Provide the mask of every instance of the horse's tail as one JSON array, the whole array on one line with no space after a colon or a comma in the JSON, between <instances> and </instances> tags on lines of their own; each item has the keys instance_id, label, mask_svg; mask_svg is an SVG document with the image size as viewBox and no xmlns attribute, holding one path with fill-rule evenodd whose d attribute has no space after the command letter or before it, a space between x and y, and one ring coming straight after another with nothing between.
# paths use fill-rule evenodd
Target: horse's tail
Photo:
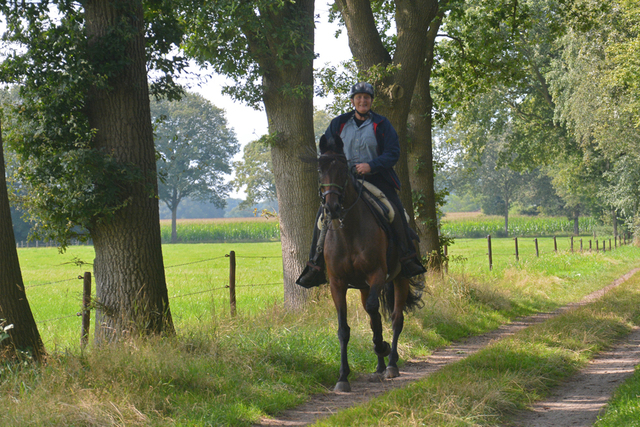
<instances>
[{"instance_id":1,"label":"horse's tail","mask_svg":"<svg viewBox=\"0 0 640 427\"><path fill-rule=\"evenodd\" d=\"M409 279L409 290L404 309L405 313L422 308L424 304L422 297L425 286L423 276L417 276ZM385 285L380 297L382 304L383 313L388 318L393 311L395 302L394 286L394 282L387 282Z\"/></svg>"}]
</instances>

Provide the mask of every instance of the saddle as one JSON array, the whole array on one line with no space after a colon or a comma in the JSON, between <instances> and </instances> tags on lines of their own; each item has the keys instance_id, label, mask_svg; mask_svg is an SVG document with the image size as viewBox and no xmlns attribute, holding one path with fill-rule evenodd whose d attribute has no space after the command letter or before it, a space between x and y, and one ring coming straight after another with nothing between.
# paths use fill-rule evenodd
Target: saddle
<instances>
[{"instance_id":1,"label":"saddle","mask_svg":"<svg viewBox=\"0 0 640 427\"><path fill-rule=\"evenodd\" d=\"M392 223L396 214L394 207L383 192L376 186L366 181L355 179L353 181L356 191L361 193L363 199L374 215L382 228L388 231L388 224ZM321 230L324 219L322 214L318 219L317 227ZM409 216L405 210L405 216L409 221Z\"/></svg>"}]
</instances>

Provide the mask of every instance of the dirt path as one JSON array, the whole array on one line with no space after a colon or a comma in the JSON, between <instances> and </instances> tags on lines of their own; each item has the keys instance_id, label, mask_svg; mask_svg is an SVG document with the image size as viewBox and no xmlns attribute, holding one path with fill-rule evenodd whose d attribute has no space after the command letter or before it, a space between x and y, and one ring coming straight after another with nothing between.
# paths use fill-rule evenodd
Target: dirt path
<instances>
[{"instance_id":1,"label":"dirt path","mask_svg":"<svg viewBox=\"0 0 640 427\"><path fill-rule=\"evenodd\" d=\"M402 387L427 376L448 364L457 362L475 353L492 342L509 336L524 328L540 323L566 311L593 301L627 280L640 269L634 269L606 287L587 296L579 302L570 304L550 313L541 313L516 320L491 332L468 339L436 351L425 360L409 360L400 370L400 377L382 382L369 382L367 375L351 381L352 393L338 393L330 392L312 397L307 403L286 411L276 418L264 418L259 426L304 426L342 410L362 403L393 389ZM561 388L552 400L538 403L532 411L528 411L517 417L519 427L532 426L540 427L551 426L590 426L595 420L598 413L607 401L611 393L625 378L633 373L634 366L640 362L640 330L636 329L620 345L608 352L602 354L582 372Z\"/></svg>"}]
</instances>

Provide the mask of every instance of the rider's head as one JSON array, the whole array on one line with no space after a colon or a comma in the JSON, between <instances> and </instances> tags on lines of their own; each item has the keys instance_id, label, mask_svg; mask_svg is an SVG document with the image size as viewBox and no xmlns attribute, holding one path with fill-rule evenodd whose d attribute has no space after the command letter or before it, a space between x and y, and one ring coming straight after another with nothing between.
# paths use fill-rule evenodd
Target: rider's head
<instances>
[{"instance_id":1,"label":"rider's head","mask_svg":"<svg viewBox=\"0 0 640 427\"><path fill-rule=\"evenodd\" d=\"M374 90L371 84L364 82L358 82L351 88L350 93L351 102L360 117L366 117L370 111L372 102L374 97Z\"/></svg>"}]
</instances>

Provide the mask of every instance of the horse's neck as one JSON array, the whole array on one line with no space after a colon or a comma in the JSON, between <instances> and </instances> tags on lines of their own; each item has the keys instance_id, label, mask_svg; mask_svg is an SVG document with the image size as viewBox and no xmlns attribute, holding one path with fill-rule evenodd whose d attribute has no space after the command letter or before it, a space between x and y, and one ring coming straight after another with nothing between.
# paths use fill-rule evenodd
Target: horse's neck
<instances>
[{"instance_id":1,"label":"horse's neck","mask_svg":"<svg viewBox=\"0 0 640 427\"><path fill-rule=\"evenodd\" d=\"M372 215L358 191L353 184L353 182L349 182L348 186L347 186L343 203L343 209L349 209L344 218L344 223L350 224L349 229L354 231L362 227L367 223L364 220L367 215Z\"/></svg>"}]
</instances>

